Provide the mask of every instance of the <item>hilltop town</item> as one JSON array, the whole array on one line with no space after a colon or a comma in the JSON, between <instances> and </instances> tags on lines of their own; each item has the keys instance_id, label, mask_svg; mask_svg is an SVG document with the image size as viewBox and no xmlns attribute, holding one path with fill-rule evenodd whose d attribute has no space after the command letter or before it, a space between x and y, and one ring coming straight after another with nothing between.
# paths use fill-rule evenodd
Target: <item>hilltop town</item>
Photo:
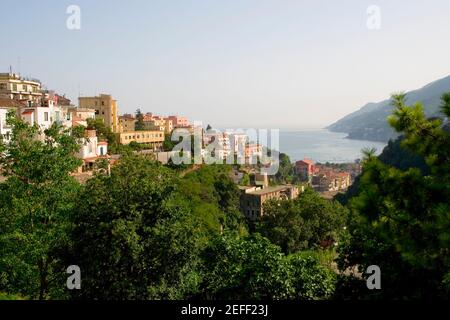
<instances>
[{"instance_id":1,"label":"hilltop town","mask_svg":"<svg viewBox=\"0 0 450 320\"><path fill-rule=\"evenodd\" d=\"M339 192L345 191L360 172L359 163L336 166L329 164L317 164L307 158L291 164L289 160L286 168L290 173L281 179L260 172L261 163L257 160L262 157L265 149L262 145L250 139L245 133L230 133L194 125L184 116L176 115L163 116L137 110L135 114L120 114L118 102L109 93L90 97L79 97L77 106L65 96L44 88L40 80L23 78L13 73L0 73L0 134L4 142L8 143L12 128L6 123L7 114L12 111L22 120L32 126L38 126L41 139L45 139L44 131L56 123L65 128L84 127L84 137L79 151L76 155L83 163L73 175L80 181L86 181L98 168L97 164L106 162L108 168L116 163L125 152L132 152L147 155L166 165L170 163L175 143L170 138L177 129L192 135L199 133L201 141L199 145L202 159L206 156L208 146L215 144L214 157L225 163L234 164L231 176L241 191L241 209L247 218L255 220L263 215L263 204L270 199L293 199L308 186L330 199ZM280 166L287 165L280 162Z\"/></svg>"}]
</instances>

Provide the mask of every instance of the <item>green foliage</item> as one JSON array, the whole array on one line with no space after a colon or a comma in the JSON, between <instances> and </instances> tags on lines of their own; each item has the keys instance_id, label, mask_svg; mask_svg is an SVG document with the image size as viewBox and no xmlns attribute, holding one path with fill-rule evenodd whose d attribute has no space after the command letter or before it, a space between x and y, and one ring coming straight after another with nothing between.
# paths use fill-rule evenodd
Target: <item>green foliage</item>
<instances>
[{"instance_id":1,"label":"green foliage","mask_svg":"<svg viewBox=\"0 0 450 320\"><path fill-rule=\"evenodd\" d=\"M345 224L347 217L347 210L337 202L331 201L324 199L318 194L310 189L306 189L297 199L286 201L270 201L265 204L264 211L264 215L258 228L260 233L282 248L285 253L292 253L309 249L318 248L322 246L326 247L332 245L344 231Z\"/></svg>"},{"instance_id":2,"label":"green foliage","mask_svg":"<svg viewBox=\"0 0 450 320\"><path fill-rule=\"evenodd\" d=\"M116 134L112 132L111 128L107 127L104 122L103 118L88 118L87 121L88 129L95 130L99 141L108 141L108 150L110 154L125 154L126 152L124 146L121 145L118 140Z\"/></svg>"},{"instance_id":3,"label":"green foliage","mask_svg":"<svg viewBox=\"0 0 450 320\"><path fill-rule=\"evenodd\" d=\"M175 200L176 178L170 170L144 157L131 156L123 158L117 166L113 167L111 177L99 175L89 181L82 195L83 199L72 216L72 221L76 225L72 233L71 262L80 266L83 271L83 290L78 293L80 298L99 299L178 299L185 297L196 290L198 276L194 270L197 262L198 242L196 221L190 216L188 210Z\"/></svg>"},{"instance_id":4,"label":"green foliage","mask_svg":"<svg viewBox=\"0 0 450 320\"><path fill-rule=\"evenodd\" d=\"M45 136L34 126L29 125L10 114L7 123L13 126L11 141L5 148L6 152L0 159L0 165L7 180L0 184L0 290L22 294L31 298L45 299L51 297L60 297L61 282L59 283L61 271L57 252L61 244L67 242L67 230L70 226L67 218L76 203L79 185L69 174L82 164L72 155L80 149L79 139L82 135L81 127L70 130L63 130L56 125L45 131Z\"/></svg>"},{"instance_id":5,"label":"green foliage","mask_svg":"<svg viewBox=\"0 0 450 320\"><path fill-rule=\"evenodd\" d=\"M183 196L186 200L193 214L203 221L205 227L204 230L208 236L219 233L225 230L245 233L244 220L239 207L239 202L240 192L229 176L231 170L231 166L219 165L211 165L209 166L204 166L187 174L181 179L179 189Z\"/></svg>"},{"instance_id":6,"label":"green foliage","mask_svg":"<svg viewBox=\"0 0 450 320\"><path fill-rule=\"evenodd\" d=\"M268 239L264 238L257 234L253 234L246 238L240 238L233 236L225 236L214 239L204 254L204 267L205 271L204 290L207 298L220 299L286 299L292 296L293 288L290 279L290 270L289 265L278 247L270 243Z\"/></svg>"},{"instance_id":7,"label":"green foliage","mask_svg":"<svg viewBox=\"0 0 450 320\"><path fill-rule=\"evenodd\" d=\"M402 147L423 157L430 171L426 175L417 168L402 170L383 163L372 155L368 154L363 163L364 170L360 180L359 195L351 200L350 204L353 214L349 224L352 235L340 250L339 266L342 270L357 265L363 270L369 265L376 264L380 266L383 276L384 289L378 294L385 298L427 298L448 297L449 288L447 281L450 264L450 134L442 129L442 120L426 118L419 103L409 106L405 106L403 94L393 95L394 112L388 121L397 131L404 134ZM444 94L442 109L448 114L449 96Z\"/></svg>"},{"instance_id":8,"label":"green foliage","mask_svg":"<svg viewBox=\"0 0 450 320\"><path fill-rule=\"evenodd\" d=\"M213 240L205 251L203 258L204 278L202 286L203 288L204 298L217 299L299 299L303 300L328 298L334 291L335 276L333 272L320 265L318 259L313 256L305 254L286 256L282 254L280 248L274 245L267 239L256 233L249 236L240 238L232 235L224 235Z\"/></svg>"},{"instance_id":9,"label":"green foliage","mask_svg":"<svg viewBox=\"0 0 450 320\"><path fill-rule=\"evenodd\" d=\"M288 155L280 152L279 157L279 169L275 175L275 179L276 183L290 183L293 181L294 171L294 166L291 162L291 161Z\"/></svg>"},{"instance_id":10,"label":"green foliage","mask_svg":"<svg viewBox=\"0 0 450 320\"><path fill-rule=\"evenodd\" d=\"M245 172L244 174L243 172L243 176L241 181L240 184L240 185L245 186L249 186L250 184L250 178L249 174Z\"/></svg>"},{"instance_id":11,"label":"green foliage","mask_svg":"<svg viewBox=\"0 0 450 320\"><path fill-rule=\"evenodd\" d=\"M172 151L173 147L174 149L175 143L171 140L171 136L170 134L166 134L165 137L163 144L163 150L166 151Z\"/></svg>"},{"instance_id":12,"label":"green foliage","mask_svg":"<svg viewBox=\"0 0 450 320\"><path fill-rule=\"evenodd\" d=\"M295 294L293 298L301 300L317 300L330 298L334 294L336 283L336 273L332 270L321 265L317 256L308 252L303 253L298 253L287 257L292 271L291 276Z\"/></svg>"},{"instance_id":13,"label":"green foliage","mask_svg":"<svg viewBox=\"0 0 450 320\"><path fill-rule=\"evenodd\" d=\"M3 300L24 300L23 298L17 295L6 294L1 292L0 293L0 301Z\"/></svg>"},{"instance_id":14,"label":"green foliage","mask_svg":"<svg viewBox=\"0 0 450 320\"><path fill-rule=\"evenodd\" d=\"M135 131L144 131L145 129L144 119L144 115L142 113L140 109L137 109L136 114Z\"/></svg>"}]
</instances>

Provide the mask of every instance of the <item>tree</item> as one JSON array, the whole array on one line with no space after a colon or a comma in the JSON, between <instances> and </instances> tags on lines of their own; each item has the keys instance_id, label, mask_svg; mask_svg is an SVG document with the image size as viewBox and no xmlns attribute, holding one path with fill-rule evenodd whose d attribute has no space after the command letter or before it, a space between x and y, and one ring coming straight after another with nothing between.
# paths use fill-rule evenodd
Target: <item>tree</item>
<instances>
[{"instance_id":1,"label":"tree","mask_svg":"<svg viewBox=\"0 0 450 320\"><path fill-rule=\"evenodd\" d=\"M424 158L429 169L427 173L413 167L404 170L393 167L382 162L370 152L366 152L358 195L350 201L352 216L349 226L352 235L340 250L339 265L342 271L350 267L358 266L363 270L373 264L379 265L382 272L384 287L376 296L387 298L446 298L450 292L450 176L450 133L443 129L442 119L426 119L420 102L410 106L405 105L405 94L393 95L394 113L389 119L390 125L405 136L401 144L403 148ZM450 116L450 94L445 94L442 98L442 110L445 116Z\"/></svg>"},{"instance_id":2,"label":"tree","mask_svg":"<svg viewBox=\"0 0 450 320\"><path fill-rule=\"evenodd\" d=\"M219 299L286 299L292 296L294 291L291 283L289 265L278 247L270 243L268 239L264 238L258 234L253 234L245 238L241 238L231 235L220 236L213 240L205 252L203 256L205 277L203 285L206 298Z\"/></svg>"},{"instance_id":3,"label":"tree","mask_svg":"<svg viewBox=\"0 0 450 320\"><path fill-rule=\"evenodd\" d=\"M307 300L328 298L334 293L335 277L334 273L320 264L316 256L308 253L286 256L281 252L280 248L257 233L244 237L238 237L234 235L226 234L213 239L203 253L203 270L204 276L202 286L203 298L216 299L230 299L234 300L247 299L268 299L272 300L279 299L292 299Z\"/></svg>"},{"instance_id":4,"label":"tree","mask_svg":"<svg viewBox=\"0 0 450 320\"><path fill-rule=\"evenodd\" d=\"M128 156L121 159L120 163L112 169L111 176L98 175L89 181L81 196L82 200L72 216L72 221L76 224L71 237L73 246L68 259L69 263L79 265L83 274L83 290L74 294L77 298L114 300L123 299L182 299L196 292L199 277L196 271L198 252L200 243L196 232L197 222L176 195L177 178L172 171L149 159L137 156Z\"/></svg>"},{"instance_id":5,"label":"tree","mask_svg":"<svg viewBox=\"0 0 450 320\"><path fill-rule=\"evenodd\" d=\"M291 183L293 178L294 171L294 167L290 160L289 156L287 154L281 153L279 155L279 167L278 171L275 176L276 181L279 183Z\"/></svg>"},{"instance_id":6,"label":"tree","mask_svg":"<svg viewBox=\"0 0 450 320\"><path fill-rule=\"evenodd\" d=\"M20 294L34 299L59 298L63 296L64 284L60 276L65 274L65 269L61 266L58 251L61 246L67 242L67 235L70 228L68 217L76 202L80 186L69 174L81 165L81 161L73 156L79 150L83 127L63 130L55 124L45 132L41 132L37 126L31 126L15 117L14 113L9 113L7 123L13 127L10 143L1 147L4 153L0 160L0 166L7 180L0 185L0 291Z\"/></svg>"},{"instance_id":7,"label":"tree","mask_svg":"<svg viewBox=\"0 0 450 320\"><path fill-rule=\"evenodd\" d=\"M145 130L144 117L144 116L140 109L137 109L136 114L135 130L138 131L143 131Z\"/></svg>"},{"instance_id":8,"label":"tree","mask_svg":"<svg viewBox=\"0 0 450 320\"><path fill-rule=\"evenodd\" d=\"M241 233L245 233L244 218L240 211L240 191L230 178L231 167L224 165L210 165L204 166L187 174L181 179L179 189L191 210L193 214L197 216L204 225L203 231L208 238L225 230Z\"/></svg>"},{"instance_id":9,"label":"tree","mask_svg":"<svg viewBox=\"0 0 450 320\"><path fill-rule=\"evenodd\" d=\"M264 236L268 238L275 244L279 245L285 253L292 253L304 250L330 246L339 240L341 234L343 233L347 217L347 211L343 206L336 202L324 199L318 194L310 189L306 189L297 199L292 200L274 201L270 201L265 204L263 217L257 229Z\"/></svg>"},{"instance_id":10,"label":"tree","mask_svg":"<svg viewBox=\"0 0 450 320\"><path fill-rule=\"evenodd\" d=\"M96 130L97 137L101 141L108 141L108 148L110 153L123 153L119 150L123 150L122 146L117 140L116 134L112 132L111 128L107 127L104 122L103 118L87 118L87 128L91 130Z\"/></svg>"}]
</instances>

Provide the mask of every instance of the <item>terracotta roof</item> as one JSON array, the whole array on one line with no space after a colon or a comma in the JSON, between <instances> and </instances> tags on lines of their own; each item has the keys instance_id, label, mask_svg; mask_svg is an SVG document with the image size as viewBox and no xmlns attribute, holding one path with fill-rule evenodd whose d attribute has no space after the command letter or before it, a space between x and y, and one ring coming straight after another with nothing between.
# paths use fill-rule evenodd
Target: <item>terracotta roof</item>
<instances>
[{"instance_id":1,"label":"terracotta roof","mask_svg":"<svg viewBox=\"0 0 450 320\"><path fill-rule=\"evenodd\" d=\"M310 165L314 165L314 162L310 159L302 159L304 160L300 160L295 163L297 164L304 163Z\"/></svg>"},{"instance_id":2,"label":"terracotta roof","mask_svg":"<svg viewBox=\"0 0 450 320\"><path fill-rule=\"evenodd\" d=\"M26 106L26 103L16 100L10 99L0 98L0 107L22 107Z\"/></svg>"},{"instance_id":3,"label":"terracotta roof","mask_svg":"<svg viewBox=\"0 0 450 320\"><path fill-rule=\"evenodd\" d=\"M99 141L97 145L108 145L108 142L102 141L100 143Z\"/></svg>"},{"instance_id":4,"label":"terracotta roof","mask_svg":"<svg viewBox=\"0 0 450 320\"><path fill-rule=\"evenodd\" d=\"M34 110L27 110L23 112L22 111L22 115L27 115L35 113L34 112Z\"/></svg>"}]
</instances>

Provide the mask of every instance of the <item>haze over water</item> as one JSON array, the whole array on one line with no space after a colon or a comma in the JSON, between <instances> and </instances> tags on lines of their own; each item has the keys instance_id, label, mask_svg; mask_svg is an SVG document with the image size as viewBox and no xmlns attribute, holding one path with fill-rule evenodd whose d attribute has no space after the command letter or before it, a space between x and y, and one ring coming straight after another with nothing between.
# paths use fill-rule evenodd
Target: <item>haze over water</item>
<instances>
[{"instance_id":1,"label":"haze over water","mask_svg":"<svg viewBox=\"0 0 450 320\"><path fill-rule=\"evenodd\" d=\"M362 150L366 148L376 148L376 154L380 154L387 143L346 139L347 134L331 132L325 129L312 129L310 130L280 130L280 151L287 154L293 162L305 158L309 158L317 162L331 162L336 163L353 162L357 159L362 159Z\"/></svg>"}]
</instances>

